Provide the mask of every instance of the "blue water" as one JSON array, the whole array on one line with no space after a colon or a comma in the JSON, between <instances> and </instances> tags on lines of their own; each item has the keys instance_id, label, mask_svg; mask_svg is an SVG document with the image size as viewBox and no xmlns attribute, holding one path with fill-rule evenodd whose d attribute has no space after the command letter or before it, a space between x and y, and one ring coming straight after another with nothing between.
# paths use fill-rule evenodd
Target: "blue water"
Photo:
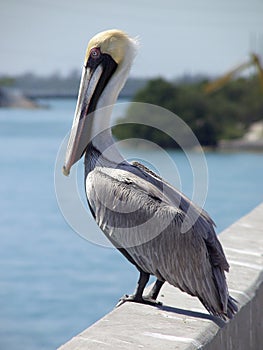
<instances>
[{"instance_id":1,"label":"blue water","mask_svg":"<svg viewBox=\"0 0 263 350\"><path fill-rule=\"evenodd\" d=\"M0 110L0 152L1 170L0 193L0 265L0 349L54 349L91 324L113 308L119 297L125 293L133 291L137 277L135 269L114 249L101 247L82 239L68 226L58 208L55 194L53 177L56 155L61 142L71 125L75 102L70 100L49 100L51 108L36 110ZM220 153L208 152L206 158L208 167L209 183L205 208L211 215L217 224L219 232L260 203L263 198L263 153ZM183 191L191 196L193 179L182 153L177 152L168 152L178 167ZM162 155L147 149L141 151L124 149L128 157L140 153L139 158L144 158L156 163L162 169ZM173 182L173 173L169 173L169 180Z\"/></svg>"}]
</instances>

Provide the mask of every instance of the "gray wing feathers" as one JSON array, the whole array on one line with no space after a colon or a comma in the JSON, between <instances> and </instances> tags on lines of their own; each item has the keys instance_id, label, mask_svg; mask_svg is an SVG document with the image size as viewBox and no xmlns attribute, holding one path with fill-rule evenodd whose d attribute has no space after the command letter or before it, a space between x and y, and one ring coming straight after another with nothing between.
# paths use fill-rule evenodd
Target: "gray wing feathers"
<instances>
[{"instance_id":1,"label":"gray wing feathers","mask_svg":"<svg viewBox=\"0 0 263 350\"><path fill-rule=\"evenodd\" d=\"M185 213L187 214L188 221L188 225L184 226L195 226L195 231L202 235L206 243L209 253L212 265L216 266L220 266L224 271L229 271L229 266L227 262L226 258L221 245L214 231L215 224L207 212L199 207L194 203L189 200L185 195L172 186L167 182L163 179L154 173L144 165L134 161L133 165L136 165L143 173L147 174L147 181L149 181L162 190L172 203L174 205L181 209ZM135 174L138 176L138 172Z\"/></svg>"},{"instance_id":2,"label":"gray wing feathers","mask_svg":"<svg viewBox=\"0 0 263 350\"><path fill-rule=\"evenodd\" d=\"M207 212L192 202L181 192L170 184L164 179L159 176L149 169L144 165L138 162L133 162L132 165L138 168L144 173L148 175L147 180L152 183L162 188L162 192L163 190L169 196L173 203L182 209L186 213L190 207L189 215L198 213L198 216L202 216L207 222L214 226L216 225ZM194 219L196 216L194 214ZM139 175L138 173L135 175Z\"/></svg>"},{"instance_id":3,"label":"gray wing feathers","mask_svg":"<svg viewBox=\"0 0 263 350\"><path fill-rule=\"evenodd\" d=\"M223 270L228 267L222 248L214 232L211 221L206 221L206 217L201 215L194 225L191 225L191 220L182 209L176 206L166 192L162 193L156 186L128 172L114 169L97 168L88 175L86 186L88 200L94 211L97 223L107 236L116 244L117 248L124 248L140 268L144 271L154 275L159 279L169 283L192 295L198 296L207 309L216 315L226 309L228 294ZM188 231L181 233L182 222L188 222L189 226Z\"/></svg>"},{"instance_id":4,"label":"gray wing feathers","mask_svg":"<svg viewBox=\"0 0 263 350\"><path fill-rule=\"evenodd\" d=\"M86 190L89 202L95 213L96 220L98 224L105 233L118 243L120 247L126 248L140 245L153 239L176 218L180 211L170 205L169 200L163 197L155 187L149 183L144 184L137 179L133 179L123 172L118 174L117 179L104 172L96 169L87 176ZM165 206L166 210L161 209Z\"/></svg>"}]
</instances>

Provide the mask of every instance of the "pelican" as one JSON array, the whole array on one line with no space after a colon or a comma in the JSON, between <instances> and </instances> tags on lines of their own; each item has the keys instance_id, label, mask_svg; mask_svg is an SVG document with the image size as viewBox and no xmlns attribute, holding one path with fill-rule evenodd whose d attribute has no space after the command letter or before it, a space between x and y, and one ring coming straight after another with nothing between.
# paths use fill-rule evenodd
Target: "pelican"
<instances>
[{"instance_id":1,"label":"pelican","mask_svg":"<svg viewBox=\"0 0 263 350\"><path fill-rule=\"evenodd\" d=\"M158 305L157 297L163 284L167 282L192 296L196 296L210 313L223 319L232 318L237 311L236 301L229 295L225 274L230 269L221 245L214 231L214 223L208 214L192 202L184 195L159 176L140 163L130 163L121 156L112 137L110 125L110 118L113 106L127 78L138 47L137 40L130 37L122 31L114 29L102 32L94 36L88 44L84 62L75 114L66 152L63 174L69 175L71 167L84 156L86 196L90 210L99 227L113 244L139 271L139 280L134 294L122 296L121 303L127 301ZM148 295L143 294L151 274L156 277L156 282Z\"/></svg>"}]
</instances>

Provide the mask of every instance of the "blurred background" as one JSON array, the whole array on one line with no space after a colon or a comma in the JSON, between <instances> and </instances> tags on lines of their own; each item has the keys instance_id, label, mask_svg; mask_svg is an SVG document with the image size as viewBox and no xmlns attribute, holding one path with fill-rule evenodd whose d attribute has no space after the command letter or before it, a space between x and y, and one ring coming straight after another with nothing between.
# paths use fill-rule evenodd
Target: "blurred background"
<instances>
[{"instance_id":1,"label":"blurred background","mask_svg":"<svg viewBox=\"0 0 263 350\"><path fill-rule=\"evenodd\" d=\"M57 204L54 185L54 169L58 150L72 123L82 64L89 39L96 33L106 29L119 28L140 39L140 49L127 83L118 100L122 103L113 116L114 120L131 121L134 114L128 103L134 101L151 103L167 108L184 120L195 133L205 152L209 179L205 208L216 222L218 233L252 209L262 201L263 145L263 28L263 3L259 0L234 0L230 1L192 0L134 1L130 3L119 1L90 1L11 0L0 3L0 147L1 171L0 194L0 349L54 349L110 311L122 295L133 291L137 277L135 269L115 250L90 243L76 234L64 219ZM193 174L186 157L168 136L149 128L120 126L113 128L116 139L124 139L136 137L147 138L166 150L177 166L181 181L181 189L191 198L193 190ZM169 174L169 164L165 163L161 154L146 147L130 146L121 150L127 157L147 161L146 165ZM88 225L93 234L101 234L88 215ZM174 185L178 184L171 172L169 179Z\"/></svg>"}]
</instances>

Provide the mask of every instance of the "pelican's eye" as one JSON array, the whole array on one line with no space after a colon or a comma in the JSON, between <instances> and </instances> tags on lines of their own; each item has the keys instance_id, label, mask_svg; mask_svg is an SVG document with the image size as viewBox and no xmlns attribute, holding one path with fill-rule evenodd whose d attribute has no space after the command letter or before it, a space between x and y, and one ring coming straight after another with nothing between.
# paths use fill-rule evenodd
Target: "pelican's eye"
<instances>
[{"instance_id":1,"label":"pelican's eye","mask_svg":"<svg viewBox=\"0 0 263 350\"><path fill-rule=\"evenodd\" d=\"M100 49L95 47L94 49L93 47L90 51L90 58L94 59L98 59L99 58L101 54Z\"/></svg>"}]
</instances>

